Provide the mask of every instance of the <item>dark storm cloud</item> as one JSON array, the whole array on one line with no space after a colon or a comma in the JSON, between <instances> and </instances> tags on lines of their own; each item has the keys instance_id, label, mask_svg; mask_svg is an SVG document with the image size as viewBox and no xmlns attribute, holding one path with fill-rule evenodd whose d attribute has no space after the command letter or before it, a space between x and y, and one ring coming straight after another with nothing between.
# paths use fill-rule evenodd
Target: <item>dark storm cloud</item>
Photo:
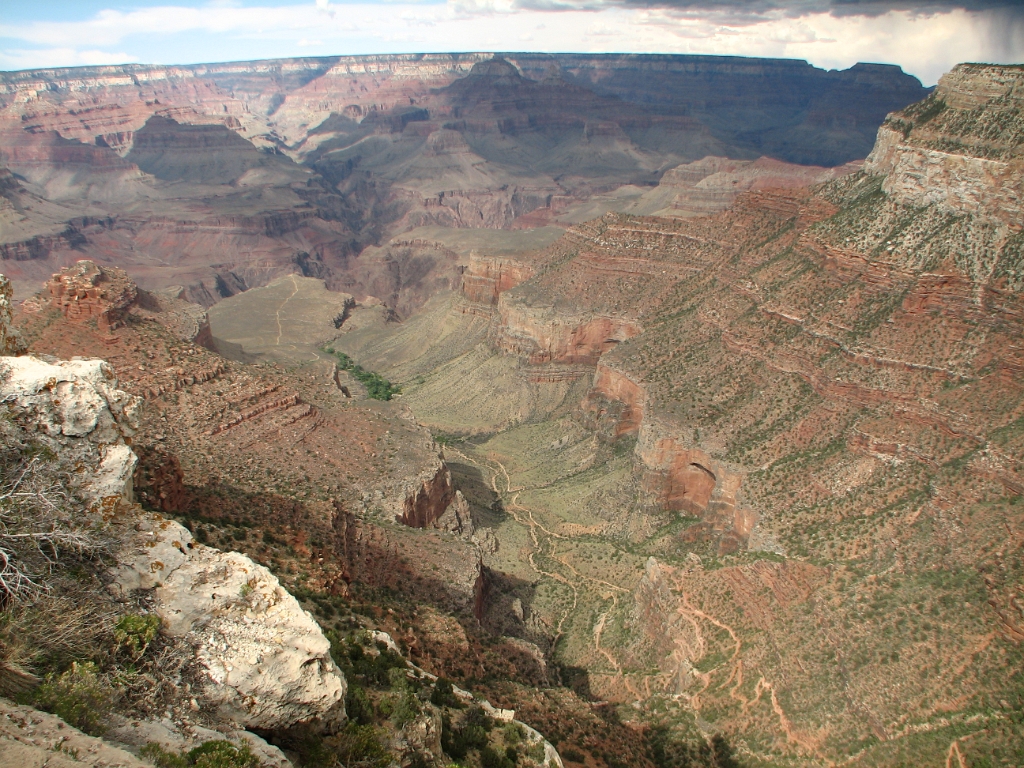
<instances>
[{"instance_id":1,"label":"dark storm cloud","mask_svg":"<svg viewBox=\"0 0 1024 768\"><path fill-rule=\"evenodd\" d=\"M722 15L741 20L755 21L770 15L797 17L815 13L830 13L836 16L878 16L891 11L903 11L929 13L963 10L979 12L1000 11L1012 18L1024 18L1024 0L516 0L517 7L539 10L599 10L613 7L654 8L684 12Z\"/></svg>"}]
</instances>

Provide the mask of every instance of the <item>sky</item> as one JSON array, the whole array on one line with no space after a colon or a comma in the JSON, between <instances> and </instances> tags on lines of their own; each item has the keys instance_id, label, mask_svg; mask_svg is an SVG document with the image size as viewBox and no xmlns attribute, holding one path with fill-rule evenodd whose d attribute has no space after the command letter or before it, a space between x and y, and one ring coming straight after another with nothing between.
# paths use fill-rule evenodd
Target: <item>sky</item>
<instances>
[{"instance_id":1,"label":"sky","mask_svg":"<svg viewBox=\"0 0 1024 768\"><path fill-rule=\"evenodd\" d=\"M828 69L846 68L859 61L893 63L930 85L959 61L1024 63L1024 0L383 0L0 0L0 70L10 70L123 63L182 64L287 57L392 53L488 51L688 53L797 58Z\"/></svg>"}]
</instances>

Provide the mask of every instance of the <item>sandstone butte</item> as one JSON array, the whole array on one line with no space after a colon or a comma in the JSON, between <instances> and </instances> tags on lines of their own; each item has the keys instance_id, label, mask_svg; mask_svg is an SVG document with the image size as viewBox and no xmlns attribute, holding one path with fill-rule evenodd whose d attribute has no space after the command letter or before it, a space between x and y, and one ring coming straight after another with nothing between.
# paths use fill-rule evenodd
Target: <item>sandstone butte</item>
<instances>
[{"instance_id":1,"label":"sandstone butte","mask_svg":"<svg viewBox=\"0 0 1024 768\"><path fill-rule=\"evenodd\" d=\"M253 570L252 611L284 599L290 587L328 631L384 630L427 672L475 682L492 701L540 729L562 752L595 765L647 765L718 733L745 763L770 765L898 765L1017 759L1020 744L1022 605L1021 464L1020 145L1019 68L961 64L928 98L886 118L863 169L806 172L814 187L750 181L725 211L720 194L688 192L706 178L751 168L713 160L667 179L656 217L613 212L570 228L556 243L538 251L468 260L459 296L401 322L365 301L336 342L407 389L392 405L345 396L330 360L292 369L237 363L214 354L204 315L178 293L142 290L116 268L82 262L60 271L17 317L20 339L33 354L103 357L118 375L118 390L142 406L129 438L139 461L134 493L149 510L179 517L191 538L242 551ZM199 641L194 646L217 686L209 698L226 720L272 729L275 709L252 706L265 693L232 684ZM485 387L520 399L515 412L460 414L435 393ZM99 86L128 93L150 79L115 70L57 76L55 94ZM8 89L70 133L76 123L27 75ZM129 155L150 114L130 100L136 115L103 140ZM194 105L220 97L215 82L184 68L155 75L187 79ZM452 60L422 58L414 71L436 86L452 85ZM493 419L443 451L418 421L441 430ZM241 270L218 272L223 295L273 276ZM407 755L440 742L440 727L426 723L402 742ZM45 237L88 240L117 227L85 222ZM230 167L249 173L295 173L261 164L241 146ZM9 250L46 264L47 243L36 239ZM502 64L475 72L523 87ZM392 57L358 64L372 75L405 61ZM315 271L329 260L310 251L292 266ZM225 65L224 70L258 83L257 65ZM464 147L444 134L431 145L435 156ZM385 130L424 122L391 111ZM165 617L167 635L188 635L190 623ZM333 662L315 642L319 674L331 676ZM296 62L280 71L313 70L323 62ZM530 429L553 440L515 443ZM604 548L596 566L584 547ZM337 237L336 220L316 236ZM303 633L321 630L295 615ZM137 171L112 164L124 180Z\"/></svg>"}]
</instances>

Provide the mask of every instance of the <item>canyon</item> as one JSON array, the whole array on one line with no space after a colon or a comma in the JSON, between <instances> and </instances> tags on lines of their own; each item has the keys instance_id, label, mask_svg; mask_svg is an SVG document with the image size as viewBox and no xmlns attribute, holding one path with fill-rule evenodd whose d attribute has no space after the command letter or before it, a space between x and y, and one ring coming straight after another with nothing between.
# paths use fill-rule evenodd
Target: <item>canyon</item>
<instances>
[{"instance_id":1,"label":"canyon","mask_svg":"<svg viewBox=\"0 0 1024 768\"><path fill-rule=\"evenodd\" d=\"M802 62L691 56L433 54L291 60L183 67L104 67L0 74L0 265L15 285L0 311L4 351L117 372L115 403L131 403L131 422L109 452L116 498L166 527L135 526L143 545L122 575L126 593L149 596L167 642L185 637L210 682L183 719L207 712L233 744L255 728L264 759L314 764L313 742L341 751L350 730L371 723L400 764L445 764L471 721L444 678L486 697L492 742L525 765L713 765L712 746L744 765L1013 764L1020 756L1024 453L1022 441L1020 68L961 64L929 91L894 67L861 64L829 73ZM247 621L272 622L279 604L314 665L289 656L270 662L288 702L215 659L219 643L272 657ZM114 740L137 753L147 739L118 730ZM536 730L501 730L508 718ZM316 738L298 721L318 721Z\"/></svg>"},{"instance_id":2,"label":"canyon","mask_svg":"<svg viewBox=\"0 0 1024 768\"><path fill-rule=\"evenodd\" d=\"M491 593L492 603L530 605L524 618L501 622L502 631L544 645L544 636L573 667L585 669L589 694L617 706L623 721L707 734L723 728L748 760L771 765L783 755L802 764L897 764L903 754L924 765L958 754L1012 754L997 745L1019 739L1001 713L1013 710L1020 682L999 672L1016 665L1021 617L1013 608L1021 554L1019 529L1020 305L1017 276L1020 205L1016 133L1001 133L998 143L987 126L1016 116L1019 69L965 65L948 74L929 98L887 118L866 164L807 187L785 184L748 189L720 214L663 217L615 213L573 226L550 247L508 259L476 257L467 265L460 292L398 326L356 326L336 342L373 369L404 382L403 402L433 429L457 436L446 452L456 477L485 476L485 489L462 488L471 502L492 504L496 493L507 516L495 526L499 549L483 559L493 571L516 576ZM525 591L516 581L539 581L543 587ZM717 174L727 163L711 159L707 168Z\"/></svg>"},{"instance_id":3,"label":"canyon","mask_svg":"<svg viewBox=\"0 0 1024 768\"><path fill-rule=\"evenodd\" d=\"M189 299L205 305L292 272L325 279L332 290L380 295L383 281L397 283L398 298L379 296L409 315L439 281L459 285L452 266L387 248L380 259L366 253L418 226L502 229L578 220L632 203L681 162L719 154L750 161L765 153L778 159L777 174L785 175L793 162L838 165L865 157L884 114L924 97L927 89L895 67L860 65L843 72L826 72L801 62L697 57L460 54L450 55L338 57L179 67L126 66L0 73L0 166L4 167L0 251L19 298L27 298L52 272L82 258L129 268L144 289L182 286ZM737 125L758 126L739 137Z\"/></svg>"}]
</instances>

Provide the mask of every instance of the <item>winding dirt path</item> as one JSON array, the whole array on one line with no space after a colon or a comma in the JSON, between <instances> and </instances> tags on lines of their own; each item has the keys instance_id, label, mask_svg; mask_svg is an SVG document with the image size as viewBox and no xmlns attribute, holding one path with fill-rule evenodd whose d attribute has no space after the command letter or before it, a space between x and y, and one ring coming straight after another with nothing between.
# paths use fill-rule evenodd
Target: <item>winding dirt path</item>
<instances>
[{"instance_id":1,"label":"winding dirt path","mask_svg":"<svg viewBox=\"0 0 1024 768\"><path fill-rule=\"evenodd\" d=\"M967 766L963 756L959 748L959 739L956 739L951 743L946 756L945 768L956 768L953 763L953 759L955 755L957 762L958 768L967 768Z\"/></svg>"},{"instance_id":2,"label":"winding dirt path","mask_svg":"<svg viewBox=\"0 0 1024 768\"><path fill-rule=\"evenodd\" d=\"M275 345L279 347L283 333L281 322L281 312L287 304L297 293L299 287L295 279L294 273L290 277L293 287L293 291L281 304L276 311L275 316L278 332Z\"/></svg>"},{"instance_id":3,"label":"winding dirt path","mask_svg":"<svg viewBox=\"0 0 1024 768\"><path fill-rule=\"evenodd\" d=\"M555 634L552 645L556 645L564 634L564 626L569 617L576 612L579 605L580 588L585 582L613 590L611 595L612 605L600 617L593 633L594 650L609 661L615 671L614 676L625 680L621 665L609 651L601 646L601 638L609 612L618 607L618 593L629 593L628 589L597 578L586 576L555 552L553 540L571 541L571 537L553 532L535 519L532 510L519 504L518 500L522 492L531 489L525 486L513 487L511 475L502 462L492 455L479 461L454 448L449 448L452 452L472 464L491 473L491 489L505 502L504 507L516 522L527 529L532 545L527 561L532 571L541 576L545 576L569 588L573 596L571 604L563 610L554 628ZM539 555L555 562L567 571L569 575L547 570L538 565L536 559ZM504 488L500 488L499 475L504 481ZM639 696L633 687L627 683L627 687Z\"/></svg>"}]
</instances>

